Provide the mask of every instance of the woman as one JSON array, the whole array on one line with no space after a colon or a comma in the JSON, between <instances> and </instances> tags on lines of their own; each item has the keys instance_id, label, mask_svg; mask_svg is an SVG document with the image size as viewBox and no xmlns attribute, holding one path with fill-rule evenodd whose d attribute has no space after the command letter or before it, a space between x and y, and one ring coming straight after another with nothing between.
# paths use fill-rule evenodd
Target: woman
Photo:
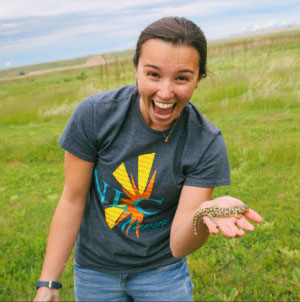
<instances>
[{"instance_id":1,"label":"woman","mask_svg":"<svg viewBox=\"0 0 300 302\"><path fill-rule=\"evenodd\" d=\"M227 237L242 237L246 230L253 230L253 226L243 217L224 215L214 219L208 214L203 215L202 209L209 208L210 213L216 213L214 206L225 208L243 205L241 201L231 197L222 197L211 200L214 187L230 184L229 167L225 144L220 130L205 119L189 101L201 80L206 76L206 40L200 28L186 18L171 17L158 20L146 28L140 35L133 60L136 73L136 85L91 96L80 104L73 114L60 140L60 144L65 150L65 186L52 221L46 254L35 301L58 301L59 280L77 237L74 268L76 301L192 301L192 287L185 257L203 245L210 234L216 234L219 230ZM244 210L244 216L258 224L263 219L252 210Z\"/></svg>"}]
</instances>

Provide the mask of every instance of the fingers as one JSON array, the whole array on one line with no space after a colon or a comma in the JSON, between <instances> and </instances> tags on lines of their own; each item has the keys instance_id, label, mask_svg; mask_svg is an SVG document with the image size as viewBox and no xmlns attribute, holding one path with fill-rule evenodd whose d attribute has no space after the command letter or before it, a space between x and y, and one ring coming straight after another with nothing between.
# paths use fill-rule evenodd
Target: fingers
<instances>
[{"instance_id":1,"label":"fingers","mask_svg":"<svg viewBox=\"0 0 300 302\"><path fill-rule=\"evenodd\" d=\"M236 225L237 225L242 229L248 231L252 231L254 230L254 226L247 221L244 217L239 218L241 219L236 219Z\"/></svg>"},{"instance_id":2,"label":"fingers","mask_svg":"<svg viewBox=\"0 0 300 302\"><path fill-rule=\"evenodd\" d=\"M227 218L217 218L213 220L206 216L203 216L203 221L206 225L208 229L210 234L215 235L217 234L219 230L227 237L238 237L244 235L244 231L243 231L239 229L235 226L234 222L230 222L230 218L234 219L233 217Z\"/></svg>"},{"instance_id":3,"label":"fingers","mask_svg":"<svg viewBox=\"0 0 300 302\"><path fill-rule=\"evenodd\" d=\"M217 226L209 217L205 216L203 217L203 221L206 225L208 229L210 234L215 235L219 232L217 231L219 231Z\"/></svg>"},{"instance_id":4,"label":"fingers","mask_svg":"<svg viewBox=\"0 0 300 302\"><path fill-rule=\"evenodd\" d=\"M246 233L242 230L238 229L236 225L235 224L234 218L232 219L228 218L230 219L222 220L224 219L218 219L218 224L219 228L223 234L224 236L233 238L236 237L242 236Z\"/></svg>"},{"instance_id":5,"label":"fingers","mask_svg":"<svg viewBox=\"0 0 300 302\"><path fill-rule=\"evenodd\" d=\"M239 219L235 218L236 217L221 218L217 218L213 220L212 221L209 217L205 216L204 218L203 216L203 221L207 226L209 231L212 235L216 235L220 229L224 236L232 238L236 237L240 237L245 235L245 231L253 231L254 227L243 217Z\"/></svg>"},{"instance_id":6,"label":"fingers","mask_svg":"<svg viewBox=\"0 0 300 302\"><path fill-rule=\"evenodd\" d=\"M243 216L238 219L234 217L220 217L213 220L206 216L203 218L203 222L206 224L210 234L216 235L220 229L224 236L232 238L236 237L240 237L246 234L244 231L254 231L254 226L246 220ZM259 214L251 209L242 214L253 222L258 223L262 223L263 219Z\"/></svg>"},{"instance_id":7,"label":"fingers","mask_svg":"<svg viewBox=\"0 0 300 302\"><path fill-rule=\"evenodd\" d=\"M246 217L252 221L257 223L261 223L263 220L263 218L256 212L251 209L250 209L244 213L242 214Z\"/></svg>"}]
</instances>

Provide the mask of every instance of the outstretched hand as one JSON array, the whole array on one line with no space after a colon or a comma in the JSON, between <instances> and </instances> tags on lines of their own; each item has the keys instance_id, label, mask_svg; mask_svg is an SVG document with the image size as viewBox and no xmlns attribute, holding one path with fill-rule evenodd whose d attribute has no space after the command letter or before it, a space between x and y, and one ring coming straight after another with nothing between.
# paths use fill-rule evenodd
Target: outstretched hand
<instances>
[{"instance_id":1,"label":"outstretched hand","mask_svg":"<svg viewBox=\"0 0 300 302\"><path fill-rule=\"evenodd\" d=\"M241 218L231 217L217 217L213 220L206 216L203 217L203 221L206 225L210 233L214 235L218 233L219 229L225 237L240 237L245 235L245 231L250 231L254 230L253 225L248 222L245 217L252 221L256 223L262 223L263 219L260 215L251 209L244 212ZM199 209L206 208L214 206L224 208L237 206L245 204L243 202L235 198L228 196L223 196L210 201L203 202Z\"/></svg>"}]
</instances>

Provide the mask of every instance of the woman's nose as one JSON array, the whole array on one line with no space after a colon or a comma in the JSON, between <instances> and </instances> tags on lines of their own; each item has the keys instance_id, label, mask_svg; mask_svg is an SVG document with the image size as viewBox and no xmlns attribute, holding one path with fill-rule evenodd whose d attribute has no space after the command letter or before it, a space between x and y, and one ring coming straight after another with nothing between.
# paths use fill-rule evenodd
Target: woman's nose
<instances>
[{"instance_id":1,"label":"woman's nose","mask_svg":"<svg viewBox=\"0 0 300 302\"><path fill-rule=\"evenodd\" d=\"M158 97L162 100L168 100L173 98L174 96L173 87L171 83L165 82L161 82L158 89L157 94Z\"/></svg>"}]
</instances>

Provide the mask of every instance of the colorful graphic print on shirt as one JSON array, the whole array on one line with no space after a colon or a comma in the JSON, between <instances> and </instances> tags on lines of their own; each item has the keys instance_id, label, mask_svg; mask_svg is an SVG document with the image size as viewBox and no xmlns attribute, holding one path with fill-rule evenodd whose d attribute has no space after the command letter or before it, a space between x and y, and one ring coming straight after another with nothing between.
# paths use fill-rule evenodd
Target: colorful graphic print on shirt
<instances>
[{"instance_id":1,"label":"colorful graphic print on shirt","mask_svg":"<svg viewBox=\"0 0 300 302\"><path fill-rule=\"evenodd\" d=\"M151 174L151 172L155 156L155 153L151 153L138 156L138 170L137 183L132 174L129 175L123 162L112 174L122 187L122 192L114 188L115 194L115 200L105 208L105 218L108 226L112 229L117 225L121 226L121 230L125 231L127 235L129 230L135 230L136 237L139 237L139 231L146 229L153 229L165 226L170 223L169 219L160 220L153 224L143 224L144 216L157 214L157 212L147 211L139 204L146 200L161 205L163 200L150 199L154 185L157 169ZM95 169L95 179L101 203L105 201L106 190L109 186L106 182L102 180L103 184L103 190L100 187L97 173ZM120 197L125 194L127 197Z\"/></svg>"}]
</instances>

